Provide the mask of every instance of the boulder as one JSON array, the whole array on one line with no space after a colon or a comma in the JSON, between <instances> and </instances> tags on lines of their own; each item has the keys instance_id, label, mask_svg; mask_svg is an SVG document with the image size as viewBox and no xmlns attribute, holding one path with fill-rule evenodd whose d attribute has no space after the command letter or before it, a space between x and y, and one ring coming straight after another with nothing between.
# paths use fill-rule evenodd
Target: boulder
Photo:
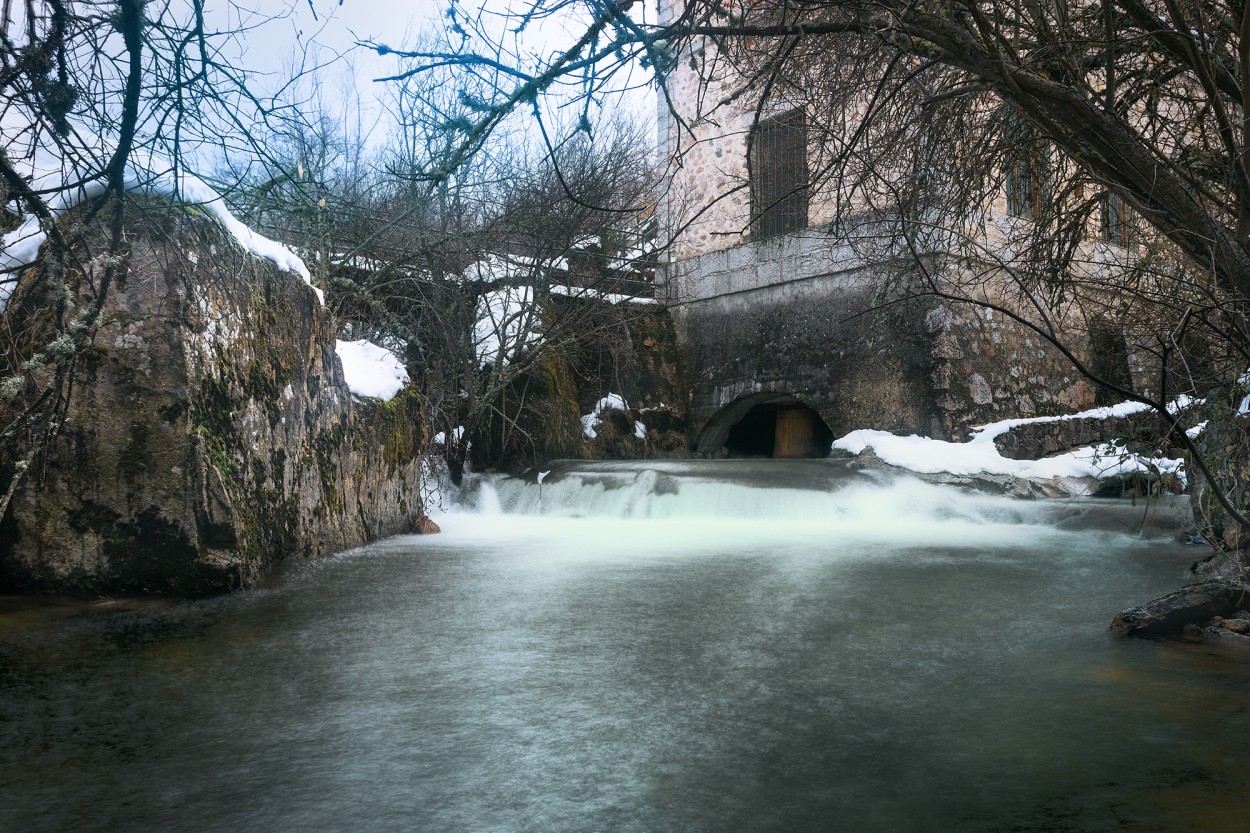
<instances>
[{"instance_id":1,"label":"boulder","mask_svg":"<svg viewBox=\"0 0 1250 833\"><path fill-rule=\"evenodd\" d=\"M1141 497L1164 493L1179 494L1185 492L1185 484L1173 473L1167 472L1160 475L1153 472L1134 471L1129 473L1111 475L1100 479L1091 491L1093 497L1106 498Z\"/></svg>"},{"instance_id":2,"label":"boulder","mask_svg":"<svg viewBox=\"0 0 1250 833\"><path fill-rule=\"evenodd\" d=\"M196 595L249 586L275 559L326 555L404 530L422 505L421 404L411 389L388 401L356 398L348 389L335 348L336 324L301 277L243 252L214 224L178 211L169 228L151 219L152 206L126 219L129 248L125 274L109 291L94 344L81 358L64 422L38 469L20 480L0 527L0 592L120 593L148 592ZM45 287L37 264L25 274L3 322L17 332L19 323L38 324ZM84 282L82 309L93 301Z\"/></svg>"},{"instance_id":3,"label":"boulder","mask_svg":"<svg viewBox=\"0 0 1250 833\"><path fill-rule=\"evenodd\" d=\"M441 528L428 515L424 515L419 516L414 526L414 532L421 535L436 534L441 532Z\"/></svg>"},{"instance_id":4,"label":"boulder","mask_svg":"<svg viewBox=\"0 0 1250 833\"><path fill-rule=\"evenodd\" d=\"M1023 424L1014 427L995 438L995 444L1003 456L1011 459L1034 460L1088 446L1106 442L1108 438L1116 436L1132 436L1145 432L1156 434L1162 430L1157 416L1152 413L1143 413L1125 417L1106 419L1082 418Z\"/></svg>"},{"instance_id":5,"label":"boulder","mask_svg":"<svg viewBox=\"0 0 1250 833\"><path fill-rule=\"evenodd\" d=\"M1250 595L1250 586L1221 579L1215 579L1192 584L1141 606L1126 610L1117 615L1110 626L1113 631L1126 635L1157 637L1172 636L1182 633L1186 625L1206 622L1217 616L1229 621L1234 613L1244 606Z\"/></svg>"},{"instance_id":6,"label":"boulder","mask_svg":"<svg viewBox=\"0 0 1250 833\"><path fill-rule=\"evenodd\" d=\"M1224 579L1234 583L1240 582L1250 574L1246 561L1246 554L1242 552L1219 551L1193 564L1190 569L1193 574L1209 579Z\"/></svg>"}]
</instances>

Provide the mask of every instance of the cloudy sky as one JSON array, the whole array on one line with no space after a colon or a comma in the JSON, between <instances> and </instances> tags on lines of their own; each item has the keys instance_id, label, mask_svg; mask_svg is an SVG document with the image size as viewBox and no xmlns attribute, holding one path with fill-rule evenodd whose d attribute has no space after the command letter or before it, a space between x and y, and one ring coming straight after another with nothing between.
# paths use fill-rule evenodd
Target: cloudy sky
<instances>
[{"instance_id":1,"label":"cloudy sky","mask_svg":"<svg viewBox=\"0 0 1250 833\"><path fill-rule=\"evenodd\" d=\"M419 32L442 24L450 0L310 0L281 0L237 0L255 11L252 21L234 19L230 23L258 24L242 43L242 65L271 74L275 84L285 77L292 56L310 46L323 62L339 55L329 72L322 75L323 82L336 90L346 89L342 78L352 76L366 122L374 120L371 114L382 114L378 99L385 96L385 84L374 80L394 73L399 66L395 58L380 57L368 49L356 48L357 41L375 41L396 48L411 47ZM528 0L459 0L456 5L464 13L475 14L486 29L499 33L508 28L504 20L510 9L524 8ZM532 28L523 43L509 42L508 47L530 54L549 53L568 44L565 28L558 20ZM631 98L631 109L649 110L649 100L636 95Z\"/></svg>"},{"instance_id":2,"label":"cloudy sky","mask_svg":"<svg viewBox=\"0 0 1250 833\"><path fill-rule=\"evenodd\" d=\"M311 0L244 0L244 7L255 14L253 18L244 11L236 10L226 25L256 25L241 42L243 64L254 69L281 75L293 56L307 49L317 50L323 61L340 55L337 72L352 71L358 78L358 88L366 98L375 95L378 86L371 81L394 70L395 60L380 58L370 51L355 47L358 40L376 40L400 49L420 32L438 21L448 0Z\"/></svg>"}]
</instances>

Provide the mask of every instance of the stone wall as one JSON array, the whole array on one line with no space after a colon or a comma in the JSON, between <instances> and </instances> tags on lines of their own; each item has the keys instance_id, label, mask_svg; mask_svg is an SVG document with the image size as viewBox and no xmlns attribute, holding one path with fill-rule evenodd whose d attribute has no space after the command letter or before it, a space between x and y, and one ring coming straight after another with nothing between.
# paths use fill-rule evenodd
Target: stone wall
<instances>
[{"instance_id":1,"label":"stone wall","mask_svg":"<svg viewBox=\"0 0 1250 833\"><path fill-rule=\"evenodd\" d=\"M690 364L687 372L692 388L691 416L700 451L711 452L723 439L720 421L739 419L751 406L784 396L809 405L821 415L835 436L860 427L963 439L970 427L1006 418L1065 414L1094 405L1094 392L1063 354L1027 328L993 310L924 296L902 301L886 289L900 280L822 231L814 230L709 253L668 265L667 283ZM1088 352L1082 333L1066 334L1082 357ZM934 256L926 266L931 273L941 274L942 261Z\"/></svg>"},{"instance_id":2,"label":"stone wall","mask_svg":"<svg viewBox=\"0 0 1250 833\"><path fill-rule=\"evenodd\" d=\"M763 404L777 397L791 397L815 409L835 435L866 426L921 433L941 431L940 417L928 392L932 361L922 325L928 306L918 301L872 309L878 301L873 273L815 232L787 236L709 254L678 264L670 277L679 299L673 306L688 364L686 375L692 388L691 419L701 451L712 452L722 439L720 417L740 418L736 404Z\"/></svg>"},{"instance_id":3,"label":"stone wall","mask_svg":"<svg viewBox=\"0 0 1250 833\"><path fill-rule=\"evenodd\" d=\"M1094 388L1079 375L1069 360L1039 335L995 310L947 301L926 313L925 328L931 337L930 349L933 360L931 384L935 405L940 409L945 432L955 439L967 439L967 430L974 426L1005 419L1068 414L1094 406ZM1071 341L1083 355L1086 351L1083 334L1071 333Z\"/></svg>"},{"instance_id":4,"label":"stone wall","mask_svg":"<svg viewBox=\"0 0 1250 833\"><path fill-rule=\"evenodd\" d=\"M408 529L422 511L420 404L410 391L389 402L356 399L348 392L334 348L334 323L302 279L239 251L213 224L178 217L177 221L130 223L131 252L126 277L110 294L95 344L81 362L66 420L43 464L26 476L0 529L0 591L205 593L250 585L276 558L321 556ZM10 317L37 310L37 267L24 277L25 297L9 307Z\"/></svg>"}]
</instances>

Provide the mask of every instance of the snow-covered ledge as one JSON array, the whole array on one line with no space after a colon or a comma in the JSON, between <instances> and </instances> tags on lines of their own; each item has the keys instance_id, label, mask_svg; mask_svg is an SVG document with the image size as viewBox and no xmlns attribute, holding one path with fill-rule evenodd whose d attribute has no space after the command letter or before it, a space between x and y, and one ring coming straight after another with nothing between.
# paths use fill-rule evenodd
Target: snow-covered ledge
<instances>
[{"instance_id":1,"label":"snow-covered ledge","mask_svg":"<svg viewBox=\"0 0 1250 833\"><path fill-rule=\"evenodd\" d=\"M857 455L870 451L885 464L923 474L943 474L955 476L1003 476L1032 481L1050 481L1068 494L1087 494L1098 480L1132 474L1136 472L1170 474L1184 481L1184 460L1174 458L1146 457L1107 443L1084 447L1035 460L1010 459L1001 453L994 440L1017 426L1083 419L1109 420L1150 412L1149 406L1132 402L1067 415L1005 420L974 428L972 438L966 442L949 442L915 435L901 436L878 430L856 430L834 441L833 448ZM1189 402L1181 402L1176 405L1181 408Z\"/></svg>"},{"instance_id":2,"label":"snow-covered ledge","mask_svg":"<svg viewBox=\"0 0 1250 833\"><path fill-rule=\"evenodd\" d=\"M324 304L324 294L312 284L310 272L301 258L285 245L263 236L240 221L230 212L221 195L196 176L158 157L134 153L125 168L125 189L141 195L166 197L200 209L212 216L243 251L271 262L281 271L297 273ZM75 207L107 191L106 179L98 173L82 169L40 147L29 157L15 162L15 166L27 176L34 191L48 194L47 206L53 217L58 218ZM38 217L27 215L19 226L0 238L0 314L4 311L17 281L17 272L35 262L48 236Z\"/></svg>"}]
</instances>

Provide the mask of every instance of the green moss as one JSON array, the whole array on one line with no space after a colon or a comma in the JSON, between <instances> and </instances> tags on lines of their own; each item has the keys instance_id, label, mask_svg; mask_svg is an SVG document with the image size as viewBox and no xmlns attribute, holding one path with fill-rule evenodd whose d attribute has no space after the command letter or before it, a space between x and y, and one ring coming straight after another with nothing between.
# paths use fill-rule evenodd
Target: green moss
<instances>
[{"instance_id":1,"label":"green moss","mask_svg":"<svg viewBox=\"0 0 1250 833\"><path fill-rule=\"evenodd\" d=\"M1206 421L1205 427L1195 440L1195 444L1211 469L1216 481L1215 487L1221 489L1233 505L1243 515L1250 514L1250 418L1237 412L1245 390L1241 385L1234 384L1210 393L1193 419ZM1225 546L1234 549L1245 548L1250 542L1250 534L1240 529L1217 500L1213 488L1198 475L1196 468L1190 465L1195 522L1206 531L1211 540L1222 540Z\"/></svg>"},{"instance_id":2,"label":"green moss","mask_svg":"<svg viewBox=\"0 0 1250 833\"><path fill-rule=\"evenodd\" d=\"M322 492L322 503L327 510L334 512L340 512L345 505L340 484L341 474L337 465L337 458L345 438L345 426L340 423L318 434L313 442L313 449Z\"/></svg>"}]
</instances>

